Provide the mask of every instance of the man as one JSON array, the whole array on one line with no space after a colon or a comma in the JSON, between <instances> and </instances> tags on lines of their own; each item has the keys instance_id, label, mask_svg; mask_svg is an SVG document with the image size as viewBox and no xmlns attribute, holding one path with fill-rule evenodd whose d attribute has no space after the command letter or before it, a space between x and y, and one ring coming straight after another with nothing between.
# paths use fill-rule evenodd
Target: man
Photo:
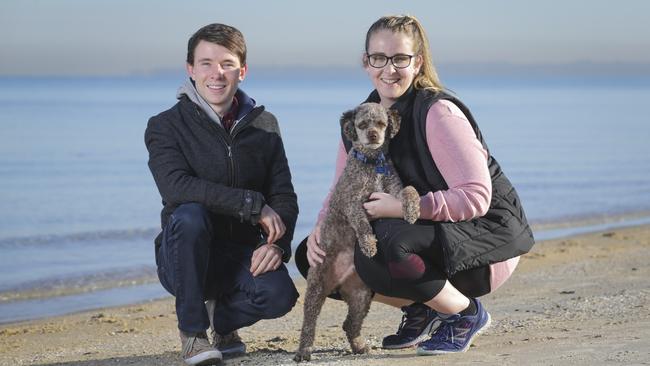
<instances>
[{"instance_id":1,"label":"man","mask_svg":"<svg viewBox=\"0 0 650 366\"><path fill-rule=\"evenodd\" d=\"M186 66L190 78L178 91L178 104L150 119L145 134L145 141L149 154L149 166L163 201L162 232L156 239L156 261L161 284L174 296L182 344L182 357L189 366L219 361L223 354L246 352L236 330L261 320L282 317L295 305L298 293L283 263L288 261L291 255L290 245L298 212L297 199L292 186L290 173L276 118L238 88L247 73L245 41L240 31L228 25L210 24L200 29L189 39ZM206 331L211 326L213 342L209 342Z\"/></svg>"}]
</instances>

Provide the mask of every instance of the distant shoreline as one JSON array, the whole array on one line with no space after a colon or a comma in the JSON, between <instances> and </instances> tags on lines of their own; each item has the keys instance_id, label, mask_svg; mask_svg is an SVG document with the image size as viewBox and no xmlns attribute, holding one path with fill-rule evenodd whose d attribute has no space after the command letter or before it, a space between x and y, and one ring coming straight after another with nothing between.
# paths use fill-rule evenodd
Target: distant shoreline
<instances>
[{"instance_id":1,"label":"distant shoreline","mask_svg":"<svg viewBox=\"0 0 650 366\"><path fill-rule=\"evenodd\" d=\"M442 62L436 63L436 67L443 78L463 76L511 76L523 75L527 76L596 77L641 77L650 78L650 63L644 62L602 62L582 61L554 63L495 62ZM285 64L281 65L255 64L249 71L256 76L267 74L275 75L288 73L295 74L309 74L317 71L320 76L326 75L357 74L364 79L363 68L358 64L322 65ZM30 78L34 79L47 78L90 78L171 77L187 77L183 67L177 68L164 68L152 70L134 70L130 72L110 73L87 73L83 74L75 73L48 74L36 75L32 69L29 74L0 74L0 78L11 79L19 79Z\"/></svg>"}]
</instances>

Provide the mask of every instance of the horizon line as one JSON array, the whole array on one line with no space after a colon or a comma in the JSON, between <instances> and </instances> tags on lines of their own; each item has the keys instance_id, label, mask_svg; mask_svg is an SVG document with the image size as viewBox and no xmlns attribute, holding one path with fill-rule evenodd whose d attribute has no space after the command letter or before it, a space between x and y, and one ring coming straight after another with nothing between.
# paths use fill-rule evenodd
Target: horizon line
<instances>
[{"instance_id":1,"label":"horizon line","mask_svg":"<svg viewBox=\"0 0 650 366\"><path fill-rule=\"evenodd\" d=\"M566 76L570 75L581 76L650 76L650 61L610 61L606 62L592 61L554 62L526 63L503 61L452 61L435 63L436 68L445 74L453 76L469 75L474 76L504 76L511 75L516 76L523 73L540 76ZM139 76L143 77L186 74L184 68L166 67L148 70L108 71L87 72L83 73L76 72L44 73L40 74L30 73L4 73L0 70L0 78L36 78L43 77L48 78L67 77L126 77ZM249 65L249 70L274 70L303 72L317 70L322 73L335 73L346 71L362 70L362 65L348 65L288 64L262 64Z\"/></svg>"}]
</instances>

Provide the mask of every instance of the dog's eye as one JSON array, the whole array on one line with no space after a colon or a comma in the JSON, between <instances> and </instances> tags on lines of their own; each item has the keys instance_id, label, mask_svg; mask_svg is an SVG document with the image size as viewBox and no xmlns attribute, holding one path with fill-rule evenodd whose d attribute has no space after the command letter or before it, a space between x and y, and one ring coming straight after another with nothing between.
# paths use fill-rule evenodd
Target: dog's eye
<instances>
[{"instance_id":1,"label":"dog's eye","mask_svg":"<svg viewBox=\"0 0 650 366\"><path fill-rule=\"evenodd\" d=\"M362 129L366 129L368 127L368 123L366 122L362 122L358 124L357 128Z\"/></svg>"}]
</instances>

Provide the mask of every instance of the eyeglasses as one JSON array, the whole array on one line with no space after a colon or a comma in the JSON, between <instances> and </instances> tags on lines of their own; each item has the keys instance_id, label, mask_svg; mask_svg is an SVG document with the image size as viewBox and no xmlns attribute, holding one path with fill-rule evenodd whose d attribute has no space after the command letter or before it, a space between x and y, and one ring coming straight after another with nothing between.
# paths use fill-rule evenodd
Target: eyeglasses
<instances>
[{"instance_id":1,"label":"eyeglasses","mask_svg":"<svg viewBox=\"0 0 650 366\"><path fill-rule=\"evenodd\" d=\"M369 65L375 68L383 68L388 64L389 60L393 66L398 69L402 69L410 66L411 61L414 56L415 55L397 54L390 57L382 54L371 54L367 56Z\"/></svg>"}]
</instances>

